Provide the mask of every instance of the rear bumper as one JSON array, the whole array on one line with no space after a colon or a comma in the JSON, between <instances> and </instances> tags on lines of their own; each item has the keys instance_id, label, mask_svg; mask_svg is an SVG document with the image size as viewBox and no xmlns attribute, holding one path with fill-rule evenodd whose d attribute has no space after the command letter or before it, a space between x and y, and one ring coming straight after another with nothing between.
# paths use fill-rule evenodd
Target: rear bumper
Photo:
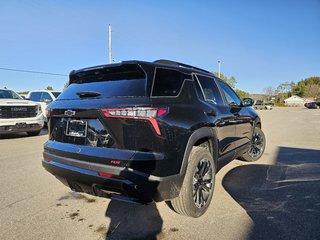
<instances>
[{"instance_id":1,"label":"rear bumper","mask_svg":"<svg viewBox=\"0 0 320 240\"><path fill-rule=\"evenodd\" d=\"M138 171L126 166L112 166L95 162L89 162L73 158L62 156L61 151L58 155L53 153L54 151L48 152L46 148L43 154L44 158L42 162L43 167L49 172L58 178L60 181L73 190L79 192L83 192L101 197L121 199L124 200L145 203L155 201L157 202L171 199L177 197L179 194L183 179L183 176L179 175L160 177ZM98 175L102 172L111 175L107 177ZM107 158L105 162L109 162Z\"/></svg>"}]
</instances>

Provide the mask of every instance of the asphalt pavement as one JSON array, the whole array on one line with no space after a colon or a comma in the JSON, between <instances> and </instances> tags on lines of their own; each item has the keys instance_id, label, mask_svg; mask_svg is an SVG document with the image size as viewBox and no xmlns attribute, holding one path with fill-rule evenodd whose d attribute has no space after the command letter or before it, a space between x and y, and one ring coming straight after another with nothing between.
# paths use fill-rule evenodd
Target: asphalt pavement
<instances>
[{"instance_id":1,"label":"asphalt pavement","mask_svg":"<svg viewBox=\"0 0 320 240\"><path fill-rule=\"evenodd\" d=\"M29 137L25 134L4 135L0 136L0 239L195 239L297 239L320 239L320 109L315 110L300 108L276 108L272 110L261 110L262 127L267 139L267 145L264 156L256 162L250 163L234 160L223 167L217 174L214 196L207 212L201 217L196 219L180 216L168 208L164 202L145 206L125 203L72 192L41 167L43 143L49 138L45 129L38 137Z\"/></svg>"}]
</instances>

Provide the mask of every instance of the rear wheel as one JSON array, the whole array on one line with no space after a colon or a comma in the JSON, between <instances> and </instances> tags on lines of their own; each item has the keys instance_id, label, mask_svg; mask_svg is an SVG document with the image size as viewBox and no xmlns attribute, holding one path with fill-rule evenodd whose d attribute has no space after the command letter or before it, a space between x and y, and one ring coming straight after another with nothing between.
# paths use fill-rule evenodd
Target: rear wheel
<instances>
[{"instance_id":1,"label":"rear wheel","mask_svg":"<svg viewBox=\"0 0 320 240\"><path fill-rule=\"evenodd\" d=\"M41 130L37 131L28 132L26 133L30 136L38 136L40 134Z\"/></svg>"},{"instance_id":2,"label":"rear wheel","mask_svg":"<svg viewBox=\"0 0 320 240\"><path fill-rule=\"evenodd\" d=\"M239 159L242 160L246 161L251 162L258 160L263 154L265 149L266 143L266 141L265 136L263 132L259 127L255 127L251 142L251 146L247 152L242 155Z\"/></svg>"},{"instance_id":3,"label":"rear wheel","mask_svg":"<svg viewBox=\"0 0 320 240\"><path fill-rule=\"evenodd\" d=\"M216 169L211 153L207 149L200 147L193 147L190 155L187 169L184 181L178 197L171 200L169 205L178 213L184 215L192 217L199 217L205 213L211 201L214 189L215 179L215 173Z\"/></svg>"}]
</instances>

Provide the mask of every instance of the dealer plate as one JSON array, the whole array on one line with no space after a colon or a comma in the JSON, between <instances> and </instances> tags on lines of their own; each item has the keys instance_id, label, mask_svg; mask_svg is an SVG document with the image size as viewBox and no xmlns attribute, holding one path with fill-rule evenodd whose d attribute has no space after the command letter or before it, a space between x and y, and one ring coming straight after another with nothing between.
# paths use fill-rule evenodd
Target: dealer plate
<instances>
[{"instance_id":1,"label":"dealer plate","mask_svg":"<svg viewBox=\"0 0 320 240\"><path fill-rule=\"evenodd\" d=\"M77 137L86 137L87 135L87 121L81 120L68 120L67 123L66 130L65 134L68 136Z\"/></svg>"}]
</instances>

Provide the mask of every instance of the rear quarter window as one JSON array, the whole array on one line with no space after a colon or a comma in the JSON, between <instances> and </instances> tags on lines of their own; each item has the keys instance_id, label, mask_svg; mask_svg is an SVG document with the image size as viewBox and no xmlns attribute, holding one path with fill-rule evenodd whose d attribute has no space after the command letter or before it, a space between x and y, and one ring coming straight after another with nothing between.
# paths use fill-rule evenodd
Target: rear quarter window
<instances>
[{"instance_id":1,"label":"rear quarter window","mask_svg":"<svg viewBox=\"0 0 320 240\"><path fill-rule=\"evenodd\" d=\"M156 68L156 70L152 91L152 96L163 97L173 97L178 96L182 87L183 83L185 79L191 79L191 76L172 69L158 68Z\"/></svg>"}]
</instances>

